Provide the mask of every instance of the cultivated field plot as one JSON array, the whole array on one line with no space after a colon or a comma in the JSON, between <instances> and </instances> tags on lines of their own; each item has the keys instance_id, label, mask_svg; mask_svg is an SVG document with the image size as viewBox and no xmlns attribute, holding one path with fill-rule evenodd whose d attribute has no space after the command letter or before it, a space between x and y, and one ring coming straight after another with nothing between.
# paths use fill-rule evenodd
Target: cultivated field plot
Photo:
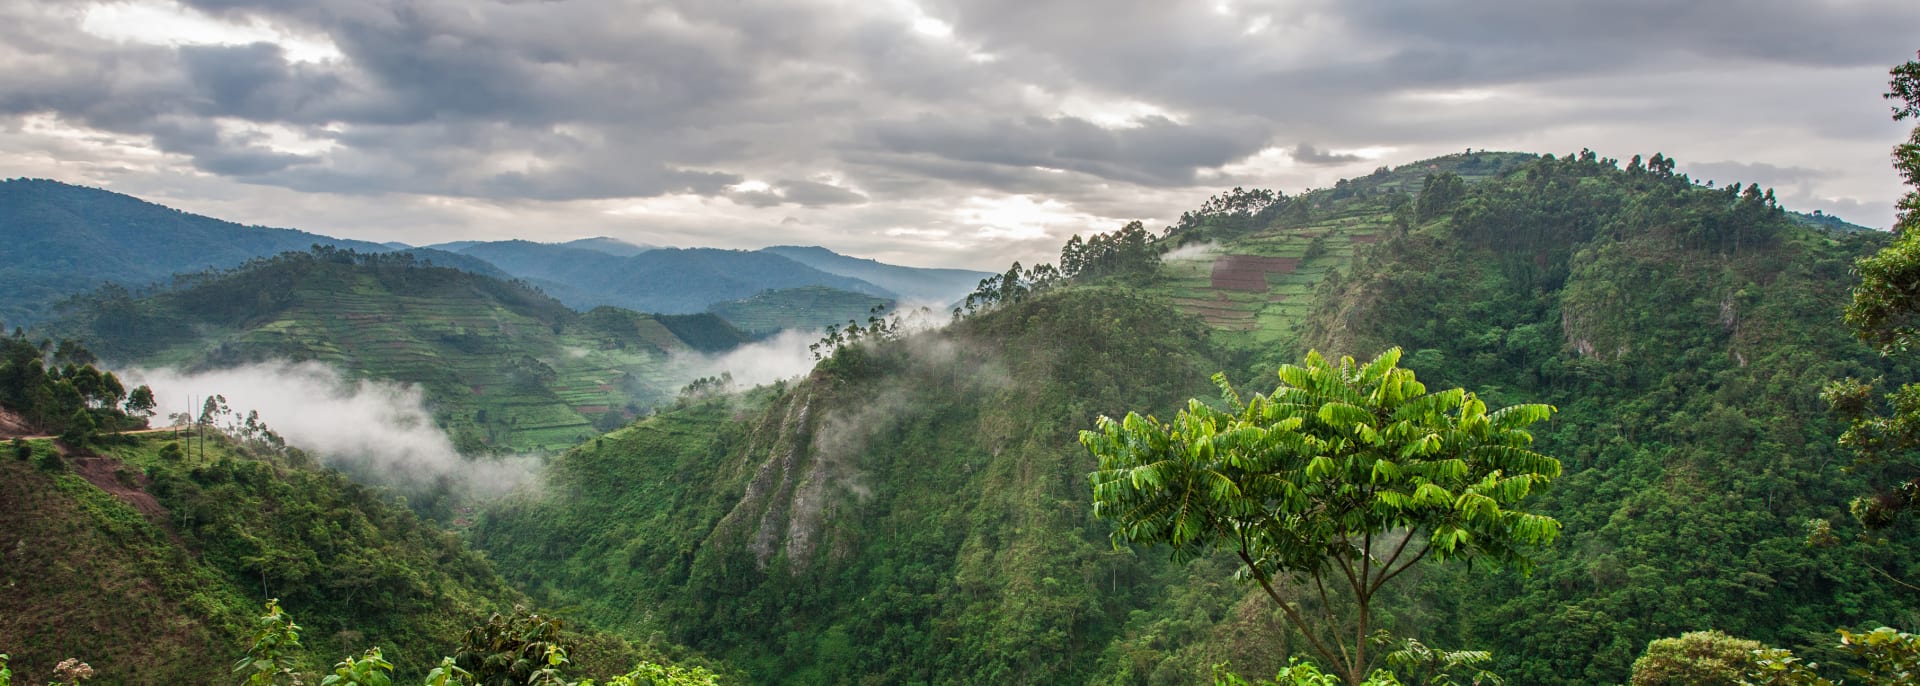
<instances>
[{"instance_id":1,"label":"cultivated field plot","mask_svg":"<svg viewBox=\"0 0 1920 686\"><path fill-rule=\"evenodd\" d=\"M1159 289L1183 309L1198 315L1217 330L1227 342L1249 346L1273 344L1293 337L1296 325L1312 310L1315 289L1334 269L1346 270L1357 246L1377 242L1388 228L1389 214L1381 207L1364 205L1358 208L1319 216L1298 226L1281 226L1231 240L1199 256L1168 261L1162 267L1167 278Z\"/></svg>"}]
</instances>

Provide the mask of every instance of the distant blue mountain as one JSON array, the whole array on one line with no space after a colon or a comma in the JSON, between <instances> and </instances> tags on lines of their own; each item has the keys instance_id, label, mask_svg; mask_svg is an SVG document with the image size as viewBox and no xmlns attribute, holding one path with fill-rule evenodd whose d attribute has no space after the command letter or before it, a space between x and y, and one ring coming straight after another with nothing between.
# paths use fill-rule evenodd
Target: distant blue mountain
<instances>
[{"instance_id":1,"label":"distant blue mountain","mask_svg":"<svg viewBox=\"0 0 1920 686\"><path fill-rule=\"evenodd\" d=\"M63 297L91 290L109 282L135 288L166 281L172 274L238 266L254 258L325 245L365 252L385 252L390 249L377 243L340 239L296 230L243 225L184 212L111 191L37 179L0 180L0 294L0 321L10 326L31 323L46 317L52 304Z\"/></svg>"},{"instance_id":2,"label":"distant blue mountain","mask_svg":"<svg viewBox=\"0 0 1920 686\"><path fill-rule=\"evenodd\" d=\"M994 274L987 272L959 269L927 268L899 266L840 254L820 246L774 246L761 250L789 258L825 272L862 280L890 290L909 303L934 303L943 305L960 300L975 289L981 280Z\"/></svg>"},{"instance_id":3,"label":"distant blue mountain","mask_svg":"<svg viewBox=\"0 0 1920 686\"><path fill-rule=\"evenodd\" d=\"M826 272L773 253L703 248L658 248L623 256L577 247L521 241L497 241L461 247L460 254L479 258L535 285L570 306L581 309L610 305L641 311L676 314L705 312L711 304L746 298L766 290L810 286L824 286L887 298L895 297L888 290L862 280Z\"/></svg>"},{"instance_id":4,"label":"distant blue mountain","mask_svg":"<svg viewBox=\"0 0 1920 686\"><path fill-rule=\"evenodd\" d=\"M589 237L561 243L562 246L567 247L592 250L622 257L629 257L659 247L645 244L639 244L608 237Z\"/></svg>"}]
</instances>

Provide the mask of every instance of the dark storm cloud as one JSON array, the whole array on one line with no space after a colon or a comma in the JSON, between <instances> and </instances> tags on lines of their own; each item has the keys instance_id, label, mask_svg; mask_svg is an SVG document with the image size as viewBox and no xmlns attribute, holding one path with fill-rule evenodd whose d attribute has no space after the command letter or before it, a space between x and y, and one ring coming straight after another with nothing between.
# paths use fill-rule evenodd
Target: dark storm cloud
<instances>
[{"instance_id":1,"label":"dark storm cloud","mask_svg":"<svg viewBox=\"0 0 1920 686\"><path fill-rule=\"evenodd\" d=\"M320 69L293 65L286 59L284 48L272 43L259 42L241 46L184 46L179 49L179 65L192 89L192 95L181 103L202 115L236 117L253 121L282 121L294 123L323 123L330 116L328 110L345 86L340 76Z\"/></svg>"}]
</instances>

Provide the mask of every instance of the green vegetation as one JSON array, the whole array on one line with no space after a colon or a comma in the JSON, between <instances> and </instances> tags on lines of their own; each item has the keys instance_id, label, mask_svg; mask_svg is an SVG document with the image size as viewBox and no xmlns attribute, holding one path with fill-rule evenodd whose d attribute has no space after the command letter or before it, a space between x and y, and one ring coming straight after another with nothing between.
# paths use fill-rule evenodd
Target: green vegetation
<instances>
[{"instance_id":1,"label":"green vegetation","mask_svg":"<svg viewBox=\"0 0 1920 686\"><path fill-rule=\"evenodd\" d=\"M1846 662L1845 677L1830 680L1822 674L1840 671L1801 659L1790 650L1769 647L1756 641L1734 638L1718 631L1690 632L1679 637L1653 641L1633 666L1632 686L1834 686L1853 682L1865 686L1890 686L1913 683L1920 671L1920 637L1883 626L1871 631L1857 632L1838 630L1840 649L1835 656Z\"/></svg>"},{"instance_id":2,"label":"green vegetation","mask_svg":"<svg viewBox=\"0 0 1920 686\"><path fill-rule=\"evenodd\" d=\"M474 541L536 597L637 635L656 632L725 658L763 682L1017 682L1163 684L1205 682L1225 662L1241 674L1364 673L1376 660L1325 659L1266 591L1229 580L1245 563L1226 550L1174 564L1148 548L1113 547L1082 490L1096 461L1076 448L1073 432L1101 415L1176 410L1212 369L1266 378L1310 347L1367 356L1404 344L1403 364L1429 383L1476 389L1474 403L1561 408L1531 449L1563 461L1552 489L1530 485L1525 513L1561 522L1561 543L1532 555L1533 570L1414 563L1370 598L1370 626L1470 650L1426 652L1484 659L1435 671L1432 663L1387 663L1388 678L1469 681L1484 673L1535 684L1622 682L1648 641L1710 626L1802 651L1821 651L1833 627L1909 621L1920 608L1911 594L1858 561L1902 575L1916 571L1900 546L1848 541L1808 548L1804 520L1836 511L1861 480L1848 472L1816 390L1830 377L1914 375L1902 361L1881 359L1829 323L1846 299L1848 263L1882 245L1880 234L1826 231L1791 219L1758 189L1696 187L1663 155L1624 164L1585 152L1563 157L1477 152L1423 162L1294 197L1244 189L1220 196L1160 237L1122 229L1101 245L1141 246L1116 268L1087 269L1088 241L1065 251L1075 269L1019 265L984 281L949 330L840 345L803 383L750 392L743 400L695 400L555 459L552 494L495 507L473 529ZM1358 607L1342 597L1321 602L1309 576L1273 587L1311 629L1351 636ZM1470 484L1445 483L1450 507Z\"/></svg>"},{"instance_id":3,"label":"green vegetation","mask_svg":"<svg viewBox=\"0 0 1920 686\"><path fill-rule=\"evenodd\" d=\"M1885 396L1885 407L1873 403L1873 385L1850 377L1830 385L1823 396L1849 424L1839 443L1857 454L1858 466L1875 472L1875 493L1855 499L1849 508L1858 522L1869 532L1887 528L1920 504L1920 463L1912 459L1913 450L1920 447L1920 384L1904 383ZM1920 244L1920 217L1920 126L1915 127L1908 141L1894 150L1895 168L1913 189L1903 198L1894 241L1879 252L1854 263L1860 281L1844 314L1856 335L1886 355L1911 355L1920 329ZM1894 119L1920 118L1920 59L1894 68L1890 99L1896 101Z\"/></svg>"},{"instance_id":4,"label":"green vegetation","mask_svg":"<svg viewBox=\"0 0 1920 686\"><path fill-rule=\"evenodd\" d=\"M93 367L94 355L74 341L63 341L56 347L49 341L33 344L20 331L10 337L0 337L0 406L18 415L23 423L19 430L58 435L71 446L85 446L99 433L144 428L156 405L152 390L142 385L128 392L115 374ZM18 455L27 446L16 439L14 449Z\"/></svg>"},{"instance_id":5,"label":"green vegetation","mask_svg":"<svg viewBox=\"0 0 1920 686\"><path fill-rule=\"evenodd\" d=\"M524 285L422 264L407 254L369 255L320 248L257 261L237 270L185 278L182 287L137 300L121 289L106 289L69 304L69 315L48 329L85 340L109 360L200 369L272 360L318 360L353 375L419 384L439 420L462 451L563 449L630 420L651 406L668 400L679 384L668 355L675 350L722 350L745 340L739 332L712 315L652 316L604 307L582 315Z\"/></svg>"},{"instance_id":6,"label":"green vegetation","mask_svg":"<svg viewBox=\"0 0 1920 686\"><path fill-rule=\"evenodd\" d=\"M804 381L664 412L554 459L548 495L495 507L472 528L473 540L540 601L578 607L589 620L639 635L655 632L723 658L761 683L1082 683L1096 678L1101 647L1181 572L1164 561L1112 551L1084 499L1084 477L1091 463L1077 450L1075 428L1153 397L1162 408L1197 391L1214 362L1200 326L1157 300L1110 289L1047 292L934 332L841 348ZM1131 360L1159 360L1144 370Z\"/></svg>"},{"instance_id":7,"label":"green vegetation","mask_svg":"<svg viewBox=\"0 0 1920 686\"><path fill-rule=\"evenodd\" d=\"M1525 548L1553 542L1560 528L1555 520L1518 510L1519 501L1560 474L1560 462L1531 451L1526 427L1551 415L1549 406L1521 405L1488 412L1485 404L1461 388L1429 394L1410 371L1396 368L1401 352L1395 348L1362 366L1345 357L1336 365L1310 352L1303 366L1282 366L1275 392L1245 400L1219 375L1226 411L1193 400L1170 424L1130 413L1121 421L1102 416L1095 431L1081 432L1081 441L1101 462L1092 479L1095 516L1115 520L1115 542L1171 545L1176 559L1192 560L1219 548L1230 550L1313 650L1349 684L1360 685L1373 670L1367 647L1376 640L1371 605L1384 586L1425 559L1483 559L1505 566L1526 566ZM1310 607L1302 598L1309 580L1320 604ZM1287 598L1274 585L1292 581ZM1352 604L1349 614L1334 599Z\"/></svg>"},{"instance_id":8,"label":"green vegetation","mask_svg":"<svg viewBox=\"0 0 1920 686\"><path fill-rule=\"evenodd\" d=\"M232 654L261 595L272 593L304 608L318 632L317 644L328 649L365 638L390 645L433 650L481 609L517 599L488 565L454 538L341 476L304 467L298 453L249 455L249 449L217 439L205 454L183 462L167 434L150 434L105 448L99 455L71 454L54 468L11 460L0 461L0 526L10 538L0 572L0 645L8 645L22 674L43 678L62 656L81 655L104 674L142 674L139 682L210 683L227 670L213 655ZM28 441L39 455L58 455L58 448L44 441Z\"/></svg>"}]
</instances>

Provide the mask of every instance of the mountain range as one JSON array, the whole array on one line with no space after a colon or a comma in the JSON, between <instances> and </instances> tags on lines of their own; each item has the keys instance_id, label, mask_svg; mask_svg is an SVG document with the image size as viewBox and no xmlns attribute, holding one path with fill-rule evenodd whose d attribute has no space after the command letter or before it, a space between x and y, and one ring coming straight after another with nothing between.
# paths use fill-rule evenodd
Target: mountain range
<instances>
[{"instance_id":1,"label":"mountain range","mask_svg":"<svg viewBox=\"0 0 1920 686\"><path fill-rule=\"evenodd\" d=\"M237 267L251 260L319 245L371 253L405 251L433 264L495 277L524 279L579 311L607 304L639 311L679 314L701 313L713 304L750 298L764 290L821 286L880 297L949 303L962 297L985 272L901 267L838 255L823 248L799 249L805 260L783 255L793 249L755 251L659 248L600 237L551 244L528 241L462 241L419 247L341 239L295 230L242 225L179 211L114 192L37 179L0 180L0 288L15 295L0 303L0 321L21 326L48 318L58 300L111 282L140 292L166 287L173 275ZM835 322L857 313L834 312ZM886 287L860 278L870 275Z\"/></svg>"}]
</instances>

